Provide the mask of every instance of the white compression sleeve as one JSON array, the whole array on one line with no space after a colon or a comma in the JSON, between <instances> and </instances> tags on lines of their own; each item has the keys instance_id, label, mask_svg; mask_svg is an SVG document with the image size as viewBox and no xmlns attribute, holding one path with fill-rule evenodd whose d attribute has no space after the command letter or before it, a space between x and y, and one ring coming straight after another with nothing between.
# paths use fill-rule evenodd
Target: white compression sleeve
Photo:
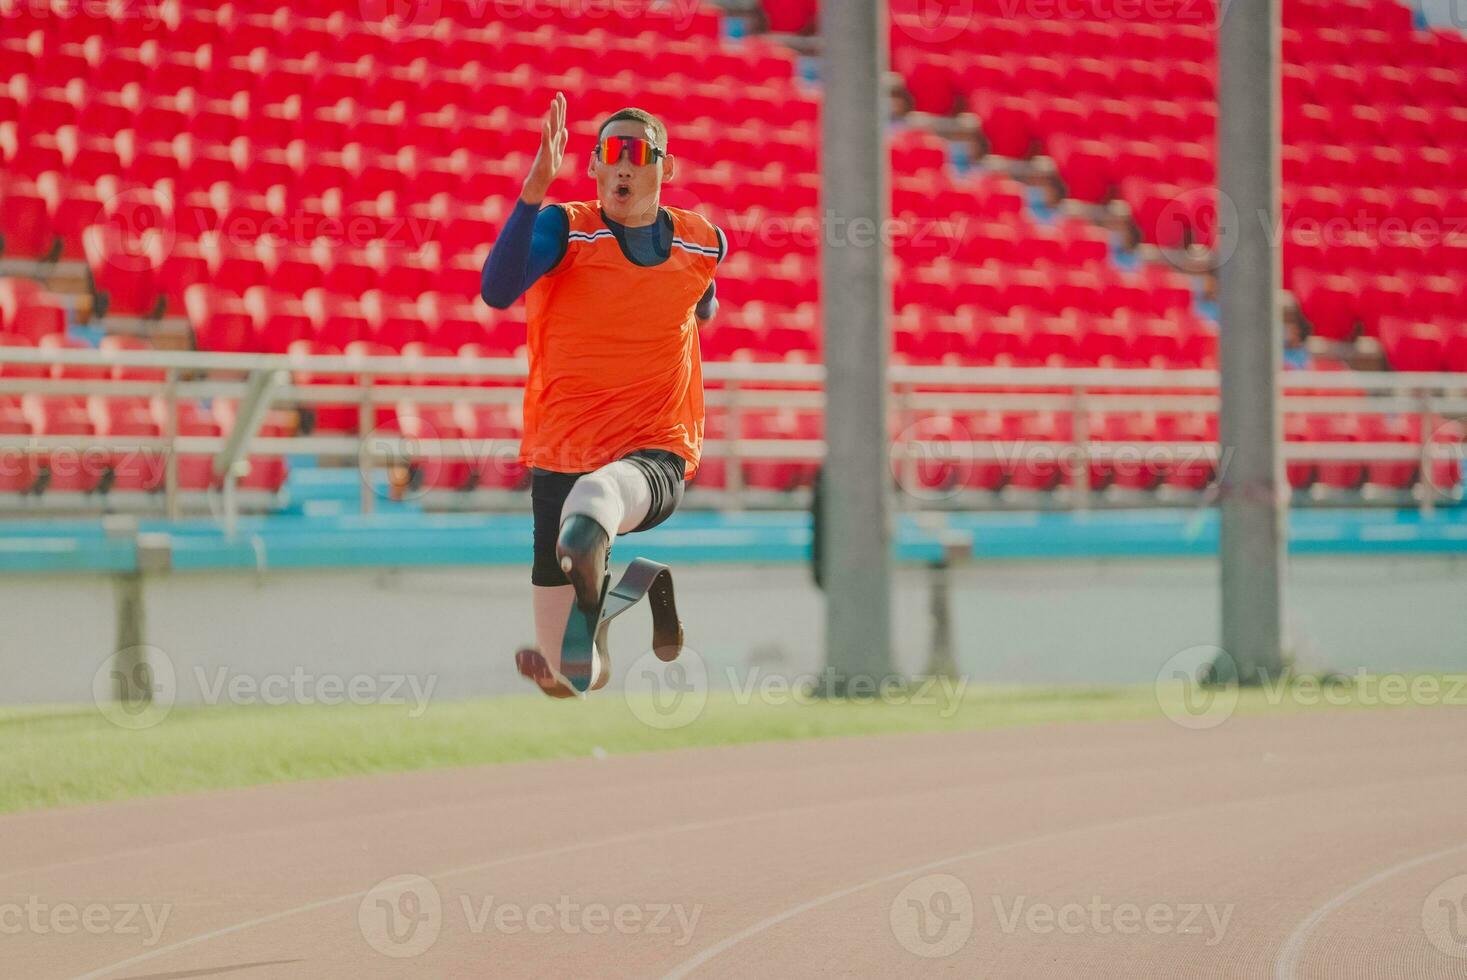
<instances>
[{"instance_id":1,"label":"white compression sleeve","mask_svg":"<svg viewBox=\"0 0 1467 980\"><path fill-rule=\"evenodd\" d=\"M578 479L572 488L563 506L560 519L562 525L568 517L577 514L589 516L599 524L611 539L636 528L645 520L652 504L651 487L643 470L633 463L620 459Z\"/></svg>"}]
</instances>

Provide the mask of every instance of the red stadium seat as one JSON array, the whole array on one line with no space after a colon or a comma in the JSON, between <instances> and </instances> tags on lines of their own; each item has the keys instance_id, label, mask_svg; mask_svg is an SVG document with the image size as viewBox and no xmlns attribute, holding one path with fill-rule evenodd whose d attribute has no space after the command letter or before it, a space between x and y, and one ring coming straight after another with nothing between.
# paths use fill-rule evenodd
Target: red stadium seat
<instances>
[{"instance_id":1,"label":"red stadium seat","mask_svg":"<svg viewBox=\"0 0 1467 980\"><path fill-rule=\"evenodd\" d=\"M34 456L15 452L0 453L0 493L25 493L30 491L35 484L37 475L37 464ZM19 406L7 401L0 401L0 434L11 436L32 435L32 426ZM0 337L0 343L4 343L4 339Z\"/></svg>"},{"instance_id":2,"label":"red stadium seat","mask_svg":"<svg viewBox=\"0 0 1467 980\"><path fill-rule=\"evenodd\" d=\"M1358 328L1360 299L1354 279L1343 276L1318 276L1301 272L1295 276L1295 289L1302 311L1313 327L1315 334L1333 340L1352 340Z\"/></svg>"},{"instance_id":3,"label":"red stadium seat","mask_svg":"<svg viewBox=\"0 0 1467 980\"><path fill-rule=\"evenodd\" d=\"M1404 316L1410 307L1410 289L1405 279L1394 276L1373 276L1361 286L1357 307L1364 334L1368 336L1378 336L1380 323L1383 318L1398 318Z\"/></svg>"},{"instance_id":4,"label":"red stadium seat","mask_svg":"<svg viewBox=\"0 0 1467 980\"><path fill-rule=\"evenodd\" d=\"M107 469L107 454L76 447L51 450L34 456L39 480L43 481L46 493L90 493L96 489ZM22 410L34 434L42 436L66 436L89 437L96 435L96 430L81 402L72 398L50 398L36 393L22 396Z\"/></svg>"},{"instance_id":5,"label":"red stadium seat","mask_svg":"<svg viewBox=\"0 0 1467 980\"><path fill-rule=\"evenodd\" d=\"M111 371L106 367L58 363L52 365L50 369L51 377L58 380L78 379L105 379L111 377ZM91 346L80 340L61 334L51 334L40 338L36 344L40 348L60 351L65 350L93 350Z\"/></svg>"},{"instance_id":6,"label":"red stadium seat","mask_svg":"<svg viewBox=\"0 0 1467 980\"><path fill-rule=\"evenodd\" d=\"M98 222L102 212L102 202L91 182L78 181L53 173L46 173L37 178L37 186L46 202L50 229L61 239L60 258L72 260L83 259L86 255L83 240L84 231Z\"/></svg>"},{"instance_id":7,"label":"red stadium seat","mask_svg":"<svg viewBox=\"0 0 1467 980\"><path fill-rule=\"evenodd\" d=\"M339 350L344 349L347 344L366 338L369 333L369 325L359 303L321 288L307 290L302 301L315 329L315 338L318 342L335 347Z\"/></svg>"},{"instance_id":8,"label":"red stadium seat","mask_svg":"<svg viewBox=\"0 0 1467 980\"><path fill-rule=\"evenodd\" d=\"M251 316L254 332L254 343L258 349L268 353L285 353L296 340L308 339L313 335L314 327L303 303L290 294L276 292L265 286L255 286L245 291L242 308Z\"/></svg>"},{"instance_id":9,"label":"red stadium seat","mask_svg":"<svg viewBox=\"0 0 1467 980\"><path fill-rule=\"evenodd\" d=\"M425 490L461 490L469 487L474 474L474 464L479 461L473 445L455 419L454 408L450 405L430 405L413 402L400 402L396 409L397 423L404 437L421 440L441 440L460 452L469 452L469 459L457 458L449 459L439 455L427 455L411 459L416 485Z\"/></svg>"},{"instance_id":10,"label":"red stadium seat","mask_svg":"<svg viewBox=\"0 0 1467 980\"><path fill-rule=\"evenodd\" d=\"M258 491L272 494L278 492L284 484L288 471L286 460L282 456L261 454L247 456L248 472L236 483L239 489L245 491ZM214 403L214 414L222 433L226 436L232 431L237 419L237 404L227 399L216 399ZM290 434L280 423L273 421L268 417L256 434L261 437L279 438Z\"/></svg>"},{"instance_id":11,"label":"red stadium seat","mask_svg":"<svg viewBox=\"0 0 1467 980\"><path fill-rule=\"evenodd\" d=\"M88 135L81 135L77 126L67 126L57 132L57 141L65 171L74 179L91 182L105 176L119 175L123 169L114 141L109 133L106 137L91 135L99 130L91 130Z\"/></svg>"},{"instance_id":12,"label":"red stadium seat","mask_svg":"<svg viewBox=\"0 0 1467 980\"><path fill-rule=\"evenodd\" d=\"M1006 157L1025 158L1031 155L1035 140L1033 125L1033 107L1029 100L1016 97L1000 97L993 100L991 106L984 112L982 122L984 132L993 153Z\"/></svg>"},{"instance_id":13,"label":"red stadium seat","mask_svg":"<svg viewBox=\"0 0 1467 980\"><path fill-rule=\"evenodd\" d=\"M369 323L372 342L394 353L400 352L406 344L427 339L428 328L420 316L417 305L373 289L363 296L362 309Z\"/></svg>"},{"instance_id":14,"label":"red stadium seat","mask_svg":"<svg viewBox=\"0 0 1467 980\"><path fill-rule=\"evenodd\" d=\"M164 296L166 314L172 316L181 315L184 311L184 295L189 286L209 283L208 264L196 243L175 241L170 244L164 239L158 238L149 243L149 257L155 271L154 278L157 288Z\"/></svg>"},{"instance_id":15,"label":"red stadium seat","mask_svg":"<svg viewBox=\"0 0 1467 980\"><path fill-rule=\"evenodd\" d=\"M418 300L418 307L428 329L431 343L455 352L468 343L481 344L488 340L486 325L489 309L483 302L436 292L427 292Z\"/></svg>"},{"instance_id":16,"label":"red stadium seat","mask_svg":"<svg viewBox=\"0 0 1467 980\"><path fill-rule=\"evenodd\" d=\"M47 255L52 249L56 238L50 223L47 202L35 182L0 171L0 235L6 255L35 258Z\"/></svg>"},{"instance_id":17,"label":"red stadium seat","mask_svg":"<svg viewBox=\"0 0 1467 980\"><path fill-rule=\"evenodd\" d=\"M1375 488L1387 490L1401 490L1409 488L1415 483L1418 467L1414 461L1394 461L1371 462L1366 465L1366 483ZM1414 443L1414 434L1400 418L1368 414L1360 416L1360 437L1362 441L1377 443Z\"/></svg>"},{"instance_id":18,"label":"red stadium seat","mask_svg":"<svg viewBox=\"0 0 1467 980\"><path fill-rule=\"evenodd\" d=\"M313 403L302 412L310 417L312 430L330 433L356 433L361 411L357 405L345 403ZM311 340L297 340L290 344L287 353L294 357L304 358L326 356L339 356L343 353L339 347ZM302 385L327 385L338 386L352 383L351 375L335 373L322 374L304 370L293 371L294 383Z\"/></svg>"},{"instance_id":19,"label":"red stadium seat","mask_svg":"<svg viewBox=\"0 0 1467 980\"><path fill-rule=\"evenodd\" d=\"M0 278L0 331L25 338L33 342L47 335L64 333L66 326L66 314L59 302L36 283L30 280L14 278Z\"/></svg>"},{"instance_id":20,"label":"red stadium seat","mask_svg":"<svg viewBox=\"0 0 1467 980\"><path fill-rule=\"evenodd\" d=\"M438 367L451 367L457 360L455 351L424 342L416 341L405 344L401 352L404 359ZM462 383L462 379L456 376L438 373L415 373L409 372L408 383L415 385L452 385Z\"/></svg>"},{"instance_id":21,"label":"red stadium seat","mask_svg":"<svg viewBox=\"0 0 1467 980\"><path fill-rule=\"evenodd\" d=\"M177 472L178 488L183 491L206 491L217 483L212 469L213 456L198 454L179 454ZM195 402L179 401L176 423L177 434L181 436L209 438L222 436L223 432L219 424ZM167 400L161 396L155 396L150 403L151 418L161 431L167 431L169 410Z\"/></svg>"},{"instance_id":22,"label":"red stadium seat","mask_svg":"<svg viewBox=\"0 0 1467 980\"><path fill-rule=\"evenodd\" d=\"M1441 327L1429 322L1417 322L1396 318L1382 318L1379 328L1381 342L1391 366L1398 371L1438 371L1444 368L1445 339Z\"/></svg>"},{"instance_id":23,"label":"red stadium seat","mask_svg":"<svg viewBox=\"0 0 1467 980\"><path fill-rule=\"evenodd\" d=\"M0 377L9 378L39 378L49 376L49 369L44 364L25 364L0 360ZM35 343L25 336L7 333L0 333L0 348L15 348L26 349L36 347ZM0 399L0 404L8 404L14 399ZM0 280L1 285L5 280Z\"/></svg>"},{"instance_id":24,"label":"red stadium seat","mask_svg":"<svg viewBox=\"0 0 1467 980\"><path fill-rule=\"evenodd\" d=\"M88 399L87 409L98 436L153 438L161 436L161 429L153 419L147 403L140 400L114 399L95 396ZM140 449L111 452L106 459L107 479L109 492L150 492L162 486L165 477L163 459L161 453Z\"/></svg>"},{"instance_id":25,"label":"red stadium seat","mask_svg":"<svg viewBox=\"0 0 1467 980\"><path fill-rule=\"evenodd\" d=\"M515 489L523 486L529 474L518 458L518 442L521 436L521 428L514 420L508 407L495 405L459 403L454 406L454 418L466 438L479 443L477 457L473 464L473 477L477 486L488 489ZM491 439L498 445L489 445Z\"/></svg>"},{"instance_id":26,"label":"red stadium seat","mask_svg":"<svg viewBox=\"0 0 1467 980\"><path fill-rule=\"evenodd\" d=\"M1104 202L1111 196L1115 179L1116 165L1114 156L1108 143L1098 140L1061 141L1055 145L1055 156L1062 172L1068 175L1068 189L1071 196L1079 200L1091 202Z\"/></svg>"},{"instance_id":27,"label":"red stadium seat","mask_svg":"<svg viewBox=\"0 0 1467 980\"><path fill-rule=\"evenodd\" d=\"M1007 486L1015 490L1032 492L1052 490L1063 481L1064 475L1059 462L1061 450L1069 440L1068 427L1063 419L1051 413L1028 413L1018 417L1017 423L1020 435L1019 450L1003 463Z\"/></svg>"},{"instance_id":28,"label":"red stadium seat","mask_svg":"<svg viewBox=\"0 0 1467 980\"><path fill-rule=\"evenodd\" d=\"M448 0L434 29L391 37L364 27L352 0L331 0L307 12L250 3L183 7L162 19L41 16L21 4L0 47L0 247L5 257L84 259L106 317L186 314L200 350L464 356L513 357L526 346L525 307L496 313L477 300L481 264L515 200L533 145L523 139L557 87L582 106L581 141L600 114L638 99L670 115L685 151L667 202L700 208L729 231L733 251L719 272L720 318L700 333L705 356L761 363L818 359L818 243L772 234L777 221L820 223L819 146L809 139L821 105L795 83L796 56L771 37L719 40L719 12L704 10L683 25L658 6L600 19L570 4L485 10L465 0ZM1145 242L1173 249L1215 242L1216 6L1205 2L1195 17L1024 17L983 0L939 39L917 1L893 5L892 59L920 111L977 113L990 152L1004 158L1048 154L1074 202L1030 211L1034 190L984 164L963 172L949 163L949 143L917 123L893 130L893 207L907 225L894 244L894 359L902 363L1214 367L1217 331L1192 311L1198 280L1111 244L1111 228L1082 205L1126 202ZM1284 279L1319 338L1344 343L1374 335L1394 370L1467 370L1467 333L1460 307L1467 246L1429 238L1467 201L1455 161L1467 144L1467 42L1457 32L1416 30L1410 9L1381 0L1290 4L1283 11ZM0 284L0 344L65 336L70 306ZM1095 418L1095 440L1206 442L1211 418L1105 413ZM1413 472L1323 462L1290 470L1297 485L1322 492L1409 486ZM1201 490L1213 476L1211 464L1162 463L1132 477L1097 463L1088 475L1095 488ZM1078 478L1055 465L983 465L971 479L972 489L1036 491ZM1033 413L944 421L1053 447L1069 439L1060 422ZM768 25L786 33L812 30L818 5L810 0L767 0ZM804 463L753 462L752 482L769 489L802 485ZM356 431L356 405L345 402L307 411L320 431ZM518 486L522 467L468 468L481 486ZM566 162L564 195L586 194L584 144ZM606 65L655 60L665 76L640 85ZM753 426L775 439L797 436L805 420L770 415ZM1305 418L1299 438L1353 443L1369 433L1326 430ZM406 429L443 421L442 406L406 406ZM461 427L517 436L517 422L504 414ZM93 414L97 428L142 426L134 411ZM203 457L185 481L195 491L213 483ZM113 369L113 379L157 378L157 369ZM284 472L271 463L255 485L268 490ZM114 490L155 486L112 478Z\"/></svg>"},{"instance_id":29,"label":"red stadium seat","mask_svg":"<svg viewBox=\"0 0 1467 980\"><path fill-rule=\"evenodd\" d=\"M242 300L207 284L197 284L184 289L184 306L199 349L220 352L241 352L253 350L255 346L254 320L246 309Z\"/></svg>"},{"instance_id":30,"label":"red stadium seat","mask_svg":"<svg viewBox=\"0 0 1467 980\"><path fill-rule=\"evenodd\" d=\"M1178 453L1165 469L1164 481L1167 486L1195 492L1203 490L1211 484L1216 476L1216 462L1200 445L1197 450ZM1156 437L1159 441L1206 443L1216 444L1218 437L1217 417L1213 415L1189 414L1185 415L1159 415L1156 420Z\"/></svg>"},{"instance_id":31,"label":"red stadium seat","mask_svg":"<svg viewBox=\"0 0 1467 980\"><path fill-rule=\"evenodd\" d=\"M148 316L157 309L161 296L145 242L123 240L114 225L90 225L83 232L82 238L86 256L97 291L106 297L108 314L122 316Z\"/></svg>"},{"instance_id":32,"label":"red stadium seat","mask_svg":"<svg viewBox=\"0 0 1467 980\"><path fill-rule=\"evenodd\" d=\"M137 367L118 365L111 368L110 375L113 380L126 381L163 381L166 372L160 368ZM125 335L113 334L102 338L99 346L99 350L111 352L147 351L152 349L151 345L142 338Z\"/></svg>"}]
</instances>

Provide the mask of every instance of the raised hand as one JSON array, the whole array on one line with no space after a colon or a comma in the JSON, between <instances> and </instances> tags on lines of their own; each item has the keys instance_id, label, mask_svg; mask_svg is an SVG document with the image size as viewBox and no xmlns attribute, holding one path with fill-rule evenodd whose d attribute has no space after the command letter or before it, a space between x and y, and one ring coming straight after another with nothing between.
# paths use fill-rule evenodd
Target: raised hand
<instances>
[{"instance_id":1,"label":"raised hand","mask_svg":"<svg viewBox=\"0 0 1467 980\"><path fill-rule=\"evenodd\" d=\"M523 186L521 200L529 204L538 205L543 201L562 164L568 139L568 130L566 126L567 103L563 93L557 92L542 122L541 133L541 144Z\"/></svg>"}]
</instances>

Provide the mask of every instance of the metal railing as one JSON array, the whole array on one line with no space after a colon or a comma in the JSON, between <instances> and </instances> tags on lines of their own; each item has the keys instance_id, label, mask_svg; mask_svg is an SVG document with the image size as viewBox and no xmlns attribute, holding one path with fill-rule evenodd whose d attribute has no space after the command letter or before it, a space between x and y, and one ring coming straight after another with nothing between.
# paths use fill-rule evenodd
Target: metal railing
<instances>
[{"instance_id":1,"label":"metal railing","mask_svg":"<svg viewBox=\"0 0 1467 980\"><path fill-rule=\"evenodd\" d=\"M515 460L517 439L432 438L373 428L378 410L404 403L518 406L527 369L523 359L385 358L0 348L0 398L29 394L142 398L161 396L168 409L158 437L0 434L0 453L42 455L59 450L162 454L162 511L172 517L182 511L176 466L180 456L211 456L226 522L232 526L239 507L237 487L251 456L307 454L356 460L362 471L362 509L373 507L370 474L403 459ZM1110 413L1213 414L1219 406L1216 371L898 366L890 370L892 431L881 436L890 442L893 481L914 492L898 495L904 507L983 504L961 484L941 494L928 492L916 471L934 461L951 469L983 463L1011 465L1026 452L1039 452L1065 467L1065 479L1044 505L1086 508L1097 503L1087 475L1091 465L1139 453L1226 464L1223 448L1206 441L1104 440L1089 432L1089 419ZM1437 486L1436 468L1458 466L1464 449L1460 420L1467 417L1467 374L1287 372L1281 382L1284 414L1414 417L1415 441L1285 441L1285 463L1409 463L1420 467L1411 496L1424 509L1459 497L1457 486ZM720 361L703 365L710 422L704 460L725 460L726 488L693 494L708 505L733 508L759 504L761 493L744 485L745 465L755 461L818 465L825 447L819 438L744 438L746 415L767 411L820 412L824 371L820 366ZM263 435L262 424L277 409L346 404L358 407L357 433ZM1052 413L1070 420L1064 439L1000 440L965 431L962 420L983 413ZM206 398L236 401L235 426L222 436L179 435L179 404ZM129 368L162 372L155 381L14 376L22 365L62 368ZM939 434L927 423L934 418L957 419ZM788 507L790 494L776 494Z\"/></svg>"}]
</instances>

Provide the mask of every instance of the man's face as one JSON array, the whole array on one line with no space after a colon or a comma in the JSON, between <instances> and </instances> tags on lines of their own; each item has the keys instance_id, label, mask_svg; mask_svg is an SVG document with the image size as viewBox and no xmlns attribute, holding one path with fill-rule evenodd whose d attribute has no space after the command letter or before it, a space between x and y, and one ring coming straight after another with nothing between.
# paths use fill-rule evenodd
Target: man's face
<instances>
[{"instance_id":1,"label":"man's face","mask_svg":"<svg viewBox=\"0 0 1467 980\"><path fill-rule=\"evenodd\" d=\"M602 163L593 151L587 174L597 181L598 196L606 213L619 223L637 225L651 223L655 218L660 199L661 183L673 175L673 160L668 154L644 166L634 166L625 151L615 163ZM640 138L648 140L655 146L660 146L651 127L634 120L618 120L605 127L600 138L615 137Z\"/></svg>"}]
</instances>

